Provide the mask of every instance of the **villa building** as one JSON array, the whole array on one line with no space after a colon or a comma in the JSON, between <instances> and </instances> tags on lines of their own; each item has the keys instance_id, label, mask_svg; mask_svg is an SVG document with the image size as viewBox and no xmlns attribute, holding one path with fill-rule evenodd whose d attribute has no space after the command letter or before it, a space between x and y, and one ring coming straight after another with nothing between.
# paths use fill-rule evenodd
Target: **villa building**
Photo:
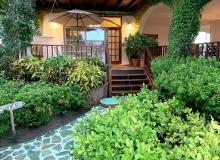
<instances>
[{"instance_id":1,"label":"villa building","mask_svg":"<svg viewBox=\"0 0 220 160\"><path fill-rule=\"evenodd\" d=\"M79 0L58 0L54 1L48 0L37 0L37 5L40 10L39 14L40 26L40 31L39 35L34 37L32 44L37 45L70 45L74 44L74 34L76 34L76 28L72 25L65 25L57 23L51 21L51 15L61 12L74 9L79 9L89 11L111 21L104 21L99 25L88 25L85 30L80 25L80 35L82 36L82 40L86 40L90 42L90 43L95 42L97 46L105 44L108 46L108 52L111 58L111 62L114 64L128 64L128 60L125 52L123 48L122 43L125 37L138 31L143 34L150 36L158 40L159 45L168 45L168 37L169 27L171 23L172 13L168 7L162 4L160 4L150 7L148 7L145 1L141 0L91 0L87 1ZM202 13L200 33L195 43L213 42L220 41L220 34L219 30L220 26L220 10L218 9L220 6L220 1L216 0L213 0L205 7ZM41 49L42 54L46 58L46 51ZM149 8L144 10L143 8ZM48 50L52 50L49 47ZM85 38L87 34L87 38ZM40 52L39 48L38 52Z\"/></svg>"},{"instance_id":2,"label":"villa building","mask_svg":"<svg viewBox=\"0 0 220 160\"><path fill-rule=\"evenodd\" d=\"M128 65L129 62L122 44L125 38L130 34L138 32L154 39L158 41L159 47L154 51L162 53L155 53L154 56L162 55L166 53L166 47L168 44L169 27L172 19L172 13L171 9L162 3L152 6L151 6L144 0L60 0L37 0L37 6L39 9L39 20L40 24L39 29L39 34L33 38L32 46L30 48L29 52L45 58L54 57L60 54L68 54L75 57L95 55L105 62L109 64L124 66ZM219 30L220 26L220 0L213 0L205 6L201 16L201 24L200 31L195 43L199 43L196 48L200 55L204 55L211 54L213 57L219 55L220 48L220 34ZM151 88L153 87L148 68L121 68L113 66L108 72L109 88L109 95L120 93L136 93L140 91L140 87L144 82ZM79 18L77 25L68 21L61 23L57 23L56 20L60 14L59 19L67 15L63 12L74 10L76 9L89 12L90 12L104 18L98 24L85 22Z\"/></svg>"}]
</instances>

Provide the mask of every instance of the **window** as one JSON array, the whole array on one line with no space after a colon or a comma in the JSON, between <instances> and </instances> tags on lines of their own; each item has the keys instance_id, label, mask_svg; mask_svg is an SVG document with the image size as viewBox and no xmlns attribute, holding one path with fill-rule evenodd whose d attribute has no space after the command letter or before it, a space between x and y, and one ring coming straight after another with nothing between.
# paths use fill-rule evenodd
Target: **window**
<instances>
[{"instance_id":1,"label":"window","mask_svg":"<svg viewBox=\"0 0 220 160\"><path fill-rule=\"evenodd\" d=\"M105 30L100 28L88 28L82 29L84 28L78 28L78 35L77 32L77 28L75 27L69 27L67 28L66 29L66 33L65 31L66 36L64 37L66 37L65 41L66 45L76 45L76 43L81 45L85 44L96 45L102 45L104 43L105 39Z\"/></svg>"},{"instance_id":2,"label":"window","mask_svg":"<svg viewBox=\"0 0 220 160\"><path fill-rule=\"evenodd\" d=\"M193 42L196 43L203 43L210 42L210 33L206 32L199 32L199 33L195 41Z\"/></svg>"}]
</instances>

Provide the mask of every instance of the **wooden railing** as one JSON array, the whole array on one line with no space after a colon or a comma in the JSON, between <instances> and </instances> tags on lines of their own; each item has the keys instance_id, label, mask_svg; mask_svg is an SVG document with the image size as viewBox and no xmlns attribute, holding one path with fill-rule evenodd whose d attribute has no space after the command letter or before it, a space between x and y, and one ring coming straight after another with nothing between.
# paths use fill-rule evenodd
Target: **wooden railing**
<instances>
[{"instance_id":1,"label":"wooden railing","mask_svg":"<svg viewBox=\"0 0 220 160\"><path fill-rule=\"evenodd\" d=\"M105 47L104 45L100 46L87 46L81 45L81 46L63 45L40 45L32 44L32 45L22 52L22 56L26 56L31 54L38 57L43 58L49 58L56 57L59 55L64 54L73 58L77 59L83 57L89 56L93 57L97 57L103 60L105 60Z\"/></svg>"},{"instance_id":2,"label":"wooden railing","mask_svg":"<svg viewBox=\"0 0 220 160\"><path fill-rule=\"evenodd\" d=\"M202 43L194 45L193 45L192 49L192 53L196 55L197 56L212 57L216 57L217 60L220 60L220 42L212 42L210 43Z\"/></svg>"},{"instance_id":3,"label":"wooden railing","mask_svg":"<svg viewBox=\"0 0 220 160\"><path fill-rule=\"evenodd\" d=\"M210 57L216 57L217 60L220 61L220 42L213 42L209 43L206 43L194 44L187 46L187 51L189 55L196 56L203 56L207 58ZM143 55L145 62L145 69L152 84L153 82L152 74L150 68L150 64L153 59L157 57L165 57L167 52L167 46L163 46L151 47L146 46L145 48L144 46L144 55Z\"/></svg>"},{"instance_id":4,"label":"wooden railing","mask_svg":"<svg viewBox=\"0 0 220 160\"><path fill-rule=\"evenodd\" d=\"M220 42L212 42L210 43L203 43L188 45L186 49L189 55L198 56L203 56L207 58L208 57L216 57L217 60L220 60ZM145 52L144 55L146 55L148 57L150 56L152 58L151 60L157 57L162 56L162 57L166 56L167 50L167 46L159 46L155 47L145 47L144 52Z\"/></svg>"},{"instance_id":5,"label":"wooden railing","mask_svg":"<svg viewBox=\"0 0 220 160\"><path fill-rule=\"evenodd\" d=\"M150 51L153 58L161 56L164 57L166 54L167 50L167 46L158 46L154 47L149 47L149 51Z\"/></svg>"}]
</instances>

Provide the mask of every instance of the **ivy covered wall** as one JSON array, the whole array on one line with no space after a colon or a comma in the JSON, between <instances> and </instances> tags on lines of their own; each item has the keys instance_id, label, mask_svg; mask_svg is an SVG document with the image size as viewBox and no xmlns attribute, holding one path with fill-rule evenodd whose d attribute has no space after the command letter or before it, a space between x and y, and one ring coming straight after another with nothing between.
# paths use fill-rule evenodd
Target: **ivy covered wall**
<instances>
[{"instance_id":1,"label":"ivy covered wall","mask_svg":"<svg viewBox=\"0 0 220 160\"><path fill-rule=\"evenodd\" d=\"M17 56L17 52L18 54L21 49L24 49L31 43L35 29L35 11L34 7L35 5L35 1L33 0L1 0L1 8L3 8L2 12L1 13L1 34L2 44L0 50L0 69L5 71L10 70L10 64L12 59Z\"/></svg>"},{"instance_id":2,"label":"ivy covered wall","mask_svg":"<svg viewBox=\"0 0 220 160\"><path fill-rule=\"evenodd\" d=\"M180 57L187 56L186 46L192 43L196 37L199 31L200 25L200 21L201 13L203 6L209 2L211 0L170 0L170 2L167 1L169 0L161 0L170 6L173 12L173 16L170 28L169 35L169 40L168 55L176 57Z\"/></svg>"}]
</instances>

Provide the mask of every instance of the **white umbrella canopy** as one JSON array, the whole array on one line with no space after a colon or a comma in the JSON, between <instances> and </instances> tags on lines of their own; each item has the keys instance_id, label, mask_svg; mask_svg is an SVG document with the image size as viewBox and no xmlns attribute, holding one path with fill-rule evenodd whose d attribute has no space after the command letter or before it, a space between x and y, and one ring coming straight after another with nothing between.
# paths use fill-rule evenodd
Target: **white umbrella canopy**
<instances>
[{"instance_id":1,"label":"white umbrella canopy","mask_svg":"<svg viewBox=\"0 0 220 160\"><path fill-rule=\"evenodd\" d=\"M105 19L99 16L92 13L77 9L73 9L75 10L65 11L67 12L56 13L51 15L50 20L51 22L55 22L63 25L66 26L84 27L88 27L92 25L100 25Z\"/></svg>"}]
</instances>

